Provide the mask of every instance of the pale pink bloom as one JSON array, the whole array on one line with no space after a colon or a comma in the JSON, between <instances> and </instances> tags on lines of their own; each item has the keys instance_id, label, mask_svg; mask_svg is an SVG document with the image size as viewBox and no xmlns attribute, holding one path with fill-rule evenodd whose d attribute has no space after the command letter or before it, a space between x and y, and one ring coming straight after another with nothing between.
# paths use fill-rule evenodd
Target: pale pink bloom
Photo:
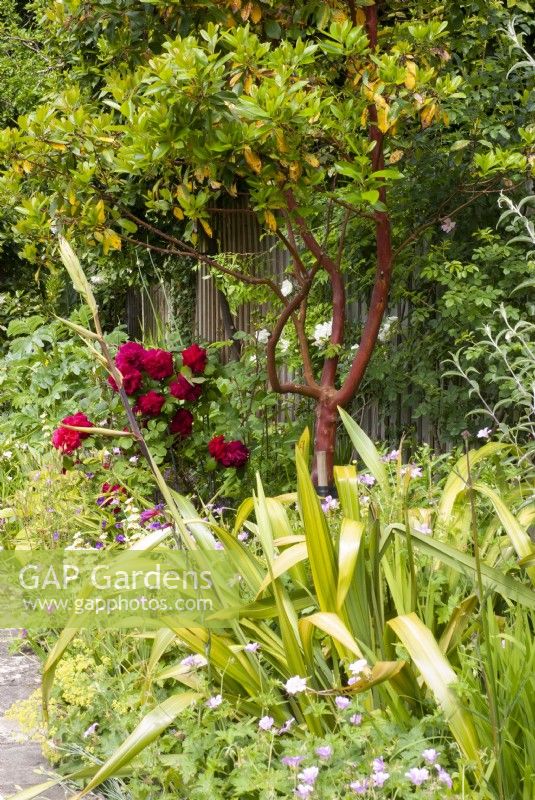
<instances>
[{"instance_id":1,"label":"pale pink bloom","mask_svg":"<svg viewBox=\"0 0 535 800\"><path fill-rule=\"evenodd\" d=\"M304 759L306 757L299 755L295 756L286 756L282 757L281 762L284 765L293 768L297 768Z\"/></svg>"},{"instance_id":2,"label":"pale pink bloom","mask_svg":"<svg viewBox=\"0 0 535 800\"><path fill-rule=\"evenodd\" d=\"M327 495L321 502L321 506L324 513L328 513L333 510L335 510L339 507L339 503L337 499L333 498L331 495Z\"/></svg>"},{"instance_id":3,"label":"pale pink bloom","mask_svg":"<svg viewBox=\"0 0 535 800\"><path fill-rule=\"evenodd\" d=\"M268 731L273 727L274 721L273 717L267 716L263 716L259 721L258 726L261 730Z\"/></svg>"},{"instance_id":4,"label":"pale pink bloom","mask_svg":"<svg viewBox=\"0 0 535 800\"><path fill-rule=\"evenodd\" d=\"M189 667L201 667L206 666L208 662L206 658L199 654L194 654L184 658L180 663L182 666Z\"/></svg>"},{"instance_id":5,"label":"pale pink bloom","mask_svg":"<svg viewBox=\"0 0 535 800\"><path fill-rule=\"evenodd\" d=\"M206 707L213 709L218 707L222 702L222 696L220 693L209 698L206 703L205 702Z\"/></svg>"},{"instance_id":6,"label":"pale pink bloom","mask_svg":"<svg viewBox=\"0 0 535 800\"><path fill-rule=\"evenodd\" d=\"M350 699L346 697L342 696L337 696L335 699L335 703L337 707L341 710L343 710L347 708L350 704Z\"/></svg>"},{"instance_id":7,"label":"pale pink bloom","mask_svg":"<svg viewBox=\"0 0 535 800\"><path fill-rule=\"evenodd\" d=\"M297 776L300 781L306 784L310 785L314 784L319 774L319 769L316 765L309 767L302 770Z\"/></svg>"},{"instance_id":8,"label":"pale pink bloom","mask_svg":"<svg viewBox=\"0 0 535 800\"><path fill-rule=\"evenodd\" d=\"M434 764L439 756L439 752L432 748L426 749L422 752L422 756L426 762L430 764Z\"/></svg>"},{"instance_id":9,"label":"pale pink bloom","mask_svg":"<svg viewBox=\"0 0 535 800\"><path fill-rule=\"evenodd\" d=\"M366 659L363 658L349 664L348 668L352 675L358 676L368 668L368 663Z\"/></svg>"},{"instance_id":10,"label":"pale pink bloom","mask_svg":"<svg viewBox=\"0 0 535 800\"><path fill-rule=\"evenodd\" d=\"M452 779L449 773L445 770L439 765L435 765L437 771L437 775L439 782L444 783L448 788L452 788Z\"/></svg>"},{"instance_id":11,"label":"pale pink bloom","mask_svg":"<svg viewBox=\"0 0 535 800\"><path fill-rule=\"evenodd\" d=\"M306 683L307 679L299 676L293 676L286 682L285 687L287 693L291 695L297 694L301 692L306 691L307 687Z\"/></svg>"},{"instance_id":12,"label":"pale pink bloom","mask_svg":"<svg viewBox=\"0 0 535 800\"><path fill-rule=\"evenodd\" d=\"M278 732L279 735L282 735L290 731L290 730L295 722L295 719L291 716L281 727Z\"/></svg>"},{"instance_id":13,"label":"pale pink bloom","mask_svg":"<svg viewBox=\"0 0 535 800\"><path fill-rule=\"evenodd\" d=\"M456 222L451 219L452 218L446 217L445 217L442 222L440 226L442 231L446 232L444 233L449 233L454 230L456 226Z\"/></svg>"},{"instance_id":14,"label":"pale pink bloom","mask_svg":"<svg viewBox=\"0 0 535 800\"><path fill-rule=\"evenodd\" d=\"M294 791L295 795L302 800L307 800L313 792L313 786L306 784L298 784L297 788Z\"/></svg>"},{"instance_id":15,"label":"pale pink bloom","mask_svg":"<svg viewBox=\"0 0 535 800\"><path fill-rule=\"evenodd\" d=\"M372 782L374 786L378 787L382 787L386 781L390 776L389 772L381 771L377 771L372 776Z\"/></svg>"},{"instance_id":16,"label":"pale pink bloom","mask_svg":"<svg viewBox=\"0 0 535 800\"><path fill-rule=\"evenodd\" d=\"M429 770L426 768L412 767L405 773L405 777L409 779L414 786L419 786L426 781L429 777Z\"/></svg>"},{"instance_id":17,"label":"pale pink bloom","mask_svg":"<svg viewBox=\"0 0 535 800\"><path fill-rule=\"evenodd\" d=\"M429 535L432 533L432 529L429 525L416 523L415 525L414 523L414 530L425 535Z\"/></svg>"}]
</instances>

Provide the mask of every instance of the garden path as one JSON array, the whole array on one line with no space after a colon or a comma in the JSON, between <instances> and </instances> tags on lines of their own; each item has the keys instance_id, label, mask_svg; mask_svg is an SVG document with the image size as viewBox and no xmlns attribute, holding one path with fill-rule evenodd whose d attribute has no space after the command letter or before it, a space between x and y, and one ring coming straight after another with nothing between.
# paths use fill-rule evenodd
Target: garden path
<instances>
[{"instance_id":1,"label":"garden path","mask_svg":"<svg viewBox=\"0 0 535 800\"><path fill-rule=\"evenodd\" d=\"M41 753L40 745L23 733L18 723L5 717L5 713L15 702L25 699L40 686L39 663L36 657L23 653L9 654L9 645L13 638L13 632L0 629L0 800L6 800L19 789L45 782L49 777L51 770ZM40 795L41 800L63 800L73 795L67 790L58 786Z\"/></svg>"}]
</instances>

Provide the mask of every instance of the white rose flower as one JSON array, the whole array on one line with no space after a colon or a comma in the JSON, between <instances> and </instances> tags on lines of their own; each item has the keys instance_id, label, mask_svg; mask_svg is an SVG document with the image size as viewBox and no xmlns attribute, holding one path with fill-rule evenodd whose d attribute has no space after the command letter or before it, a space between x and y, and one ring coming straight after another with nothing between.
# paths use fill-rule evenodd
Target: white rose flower
<instances>
[{"instance_id":1,"label":"white rose flower","mask_svg":"<svg viewBox=\"0 0 535 800\"><path fill-rule=\"evenodd\" d=\"M286 279L282 282L281 287L281 292L284 297L285 297L289 296L293 291L293 287L294 289L292 282L288 279Z\"/></svg>"},{"instance_id":2,"label":"white rose flower","mask_svg":"<svg viewBox=\"0 0 535 800\"><path fill-rule=\"evenodd\" d=\"M331 320L321 323L316 324L313 333L313 338L314 344L318 347L325 345L329 340L332 334L332 327L333 323L332 318Z\"/></svg>"},{"instance_id":3,"label":"white rose flower","mask_svg":"<svg viewBox=\"0 0 535 800\"><path fill-rule=\"evenodd\" d=\"M266 329L264 328L256 332L255 337L258 343L262 344L266 344L269 339L270 335L270 332Z\"/></svg>"}]
</instances>

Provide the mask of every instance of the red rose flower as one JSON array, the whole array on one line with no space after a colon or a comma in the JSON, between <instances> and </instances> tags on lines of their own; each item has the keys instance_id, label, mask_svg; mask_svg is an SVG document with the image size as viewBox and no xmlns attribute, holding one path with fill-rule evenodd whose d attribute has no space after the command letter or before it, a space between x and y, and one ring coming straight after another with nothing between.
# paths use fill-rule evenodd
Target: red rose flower
<instances>
[{"instance_id":1,"label":"red rose flower","mask_svg":"<svg viewBox=\"0 0 535 800\"><path fill-rule=\"evenodd\" d=\"M189 402L195 402L200 396L202 392L202 387L198 384L192 384L182 375L178 375L177 379L170 383L169 388L171 395L181 400L185 400Z\"/></svg>"},{"instance_id":2,"label":"red rose flower","mask_svg":"<svg viewBox=\"0 0 535 800\"><path fill-rule=\"evenodd\" d=\"M208 444L208 450L211 456L220 462L224 456L225 448L225 443L223 435L219 435L212 438Z\"/></svg>"},{"instance_id":3,"label":"red rose flower","mask_svg":"<svg viewBox=\"0 0 535 800\"><path fill-rule=\"evenodd\" d=\"M170 423L170 432L183 438L186 438L191 435L194 419L192 413L187 409L182 408L177 411Z\"/></svg>"},{"instance_id":4,"label":"red rose flower","mask_svg":"<svg viewBox=\"0 0 535 800\"><path fill-rule=\"evenodd\" d=\"M234 467L238 468L244 466L247 462L249 458L249 451L243 442L236 440L225 443L225 448L221 462L224 467Z\"/></svg>"},{"instance_id":5,"label":"red rose flower","mask_svg":"<svg viewBox=\"0 0 535 800\"><path fill-rule=\"evenodd\" d=\"M226 443L223 435L219 435L212 438L208 445L209 452L223 467L234 467L238 468L244 466L249 457L249 451L242 441L234 440Z\"/></svg>"},{"instance_id":6,"label":"red rose flower","mask_svg":"<svg viewBox=\"0 0 535 800\"><path fill-rule=\"evenodd\" d=\"M143 395L139 396L134 407L134 411L138 411L147 416L155 417L159 415L165 402L165 396L154 391L155 390L151 390Z\"/></svg>"},{"instance_id":7,"label":"red rose flower","mask_svg":"<svg viewBox=\"0 0 535 800\"><path fill-rule=\"evenodd\" d=\"M71 454L80 447L82 441L87 438L90 434L86 432L76 431L59 426L52 434L52 443L54 447L66 454ZM77 412L76 414L68 416L62 419L61 423L68 425L83 427L93 427L93 423L81 412Z\"/></svg>"},{"instance_id":8,"label":"red rose flower","mask_svg":"<svg viewBox=\"0 0 535 800\"><path fill-rule=\"evenodd\" d=\"M140 389L142 381L142 374L136 369L131 367L127 367L122 370L120 370L123 377L123 387L127 395L133 395ZM114 378L110 375L108 378L108 383L116 393L118 390L117 384Z\"/></svg>"},{"instance_id":9,"label":"red rose flower","mask_svg":"<svg viewBox=\"0 0 535 800\"><path fill-rule=\"evenodd\" d=\"M155 380L162 380L172 375L174 370L173 357L171 353L161 349L150 349L144 353L142 361L142 368L146 371L149 376Z\"/></svg>"},{"instance_id":10,"label":"red rose flower","mask_svg":"<svg viewBox=\"0 0 535 800\"><path fill-rule=\"evenodd\" d=\"M182 351L182 361L184 365L189 367L194 374L201 374L204 372L207 362L207 350L196 344L193 344Z\"/></svg>"},{"instance_id":11,"label":"red rose flower","mask_svg":"<svg viewBox=\"0 0 535 800\"><path fill-rule=\"evenodd\" d=\"M126 342L120 346L115 358L115 363L122 373L125 374L129 372L131 368L139 370L142 368L143 358L145 354L145 350L142 345L136 342Z\"/></svg>"}]
</instances>

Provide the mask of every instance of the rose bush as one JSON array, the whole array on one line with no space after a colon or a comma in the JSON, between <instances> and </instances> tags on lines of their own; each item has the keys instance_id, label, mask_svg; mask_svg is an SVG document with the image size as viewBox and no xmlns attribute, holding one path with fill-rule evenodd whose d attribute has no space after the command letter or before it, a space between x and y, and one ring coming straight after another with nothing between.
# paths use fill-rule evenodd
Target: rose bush
<instances>
[{"instance_id":1,"label":"rose bush","mask_svg":"<svg viewBox=\"0 0 535 800\"><path fill-rule=\"evenodd\" d=\"M82 412L78 412L73 415L67 416L61 420L61 425L53 432L52 441L54 447L66 454L71 454L81 446L82 441L88 438L90 434L86 432L72 430L62 426L65 425L90 428L94 425Z\"/></svg>"},{"instance_id":2,"label":"rose bush","mask_svg":"<svg viewBox=\"0 0 535 800\"><path fill-rule=\"evenodd\" d=\"M128 341L119 346L114 361L121 375L123 388L145 434L162 462L167 460L173 463L175 470L186 481L189 463L199 466L199 449L204 451L207 472L213 471L218 465L225 470L243 468L249 460L249 450L243 441L226 439L224 434L214 435L207 445L205 429L210 416L210 405L218 395L217 389L205 375L209 357L206 349L195 343L182 350L176 364L173 352L159 348L146 349L138 342ZM92 422L82 412L63 418L62 423L53 433L52 444L64 455L71 456L90 434L71 430L63 425L76 425L82 427L94 427ZM185 446L194 433L196 420L201 421L194 447ZM115 394L120 388L113 376L108 376L108 383ZM110 404L110 416L114 418L121 409L119 403ZM114 420L112 424L117 430L124 426L124 421ZM104 457L102 467L110 469L110 460ZM129 462L135 465L137 458L136 454L129 456ZM202 392L204 384L208 384L207 393ZM180 458L176 459L172 453L176 450ZM195 406L196 414L189 406ZM136 446L133 442L129 449Z\"/></svg>"}]
</instances>

